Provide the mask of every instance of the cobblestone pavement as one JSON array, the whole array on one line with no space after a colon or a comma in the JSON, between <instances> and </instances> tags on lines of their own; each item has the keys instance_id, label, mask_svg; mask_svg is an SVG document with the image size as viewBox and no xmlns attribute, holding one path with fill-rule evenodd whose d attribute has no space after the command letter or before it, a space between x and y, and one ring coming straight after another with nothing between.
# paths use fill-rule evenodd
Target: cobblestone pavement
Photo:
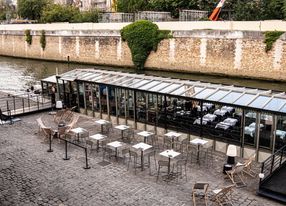
<instances>
[{"instance_id":1,"label":"cobblestone pavement","mask_svg":"<svg viewBox=\"0 0 286 206\"><path fill-rule=\"evenodd\" d=\"M225 161L225 156L217 152L213 166L200 165L190 162L188 165L188 180L182 179L167 182L160 180L156 182L155 170L153 167L151 176L148 169L142 172L138 170L136 176L133 170L127 170L127 166L120 161L118 162L111 160L111 164L102 167L98 163L102 161L102 153L92 152L89 157L91 169L87 170L83 169L85 162L84 153L82 149L70 145L68 149L71 159L67 161L63 161L64 151L64 143L54 139L53 144L54 153L47 153L48 143L38 133L38 128L36 122L37 118L45 113L21 117L22 121L18 122L13 125L0 125L0 206L13 205L11 206L20 205L30 206L39 205L55 205L59 206L68 205L74 206L81 205L93 205L98 206L119 205L132 205L137 206L144 205L165 206L170 205L174 206L179 205L192 205L191 189L195 181L202 181L211 183L209 191L223 185L230 184L224 177L221 171L221 167ZM247 178L248 186L243 188L237 188L233 195L234 205L268 206L277 206L281 204L255 195L258 178ZM77 126L81 126L89 130L93 133L100 130L89 117L81 116Z\"/></svg>"}]
</instances>

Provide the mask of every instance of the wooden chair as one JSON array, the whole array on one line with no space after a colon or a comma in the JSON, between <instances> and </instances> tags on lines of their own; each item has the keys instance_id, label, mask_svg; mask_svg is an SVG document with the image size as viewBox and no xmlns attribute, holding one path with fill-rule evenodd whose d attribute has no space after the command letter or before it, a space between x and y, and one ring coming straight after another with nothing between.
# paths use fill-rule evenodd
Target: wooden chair
<instances>
[{"instance_id":1,"label":"wooden chair","mask_svg":"<svg viewBox=\"0 0 286 206\"><path fill-rule=\"evenodd\" d=\"M209 185L208 183L198 182L194 184L192 190L192 195L193 205L196 206L196 198L200 198L204 199L204 202L206 206L207 206L208 196L208 189Z\"/></svg>"},{"instance_id":2,"label":"wooden chair","mask_svg":"<svg viewBox=\"0 0 286 206\"><path fill-rule=\"evenodd\" d=\"M212 201L221 206L228 204L233 205L232 200L232 195L235 185L230 185L222 188L216 189L212 191L213 195L211 199L211 201Z\"/></svg>"},{"instance_id":3,"label":"wooden chair","mask_svg":"<svg viewBox=\"0 0 286 206\"><path fill-rule=\"evenodd\" d=\"M245 165L244 170L243 168L243 173L244 173L252 177L255 177L257 175L255 171L253 170L252 169L252 165L253 161L255 161L256 154L251 155L248 159L246 159L244 163Z\"/></svg>"},{"instance_id":4,"label":"wooden chair","mask_svg":"<svg viewBox=\"0 0 286 206\"><path fill-rule=\"evenodd\" d=\"M39 133L45 134L44 135L45 138L50 138L51 134L52 136L52 131L51 127L46 127L43 122L41 118L42 117L36 119L36 120L39 127Z\"/></svg>"},{"instance_id":5,"label":"wooden chair","mask_svg":"<svg viewBox=\"0 0 286 206\"><path fill-rule=\"evenodd\" d=\"M234 166L232 170L226 171L227 177L231 180L233 184L235 184L236 187L241 187L246 186L246 184L243 179L243 172L245 165L246 164L238 164Z\"/></svg>"}]
</instances>

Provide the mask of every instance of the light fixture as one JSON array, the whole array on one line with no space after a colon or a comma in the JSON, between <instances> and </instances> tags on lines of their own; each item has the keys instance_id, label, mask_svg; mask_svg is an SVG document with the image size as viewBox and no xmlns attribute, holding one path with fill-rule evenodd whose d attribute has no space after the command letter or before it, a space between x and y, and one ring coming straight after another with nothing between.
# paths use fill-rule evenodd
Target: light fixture
<instances>
[{"instance_id":1,"label":"light fixture","mask_svg":"<svg viewBox=\"0 0 286 206\"><path fill-rule=\"evenodd\" d=\"M264 173L259 173L259 175L258 175L260 179L262 179L266 176L265 175Z\"/></svg>"},{"instance_id":2,"label":"light fixture","mask_svg":"<svg viewBox=\"0 0 286 206\"><path fill-rule=\"evenodd\" d=\"M237 149L235 145L229 145L227 149L227 151L226 155L228 156L227 160L227 164L229 164L234 165L235 163L235 156L237 156Z\"/></svg>"}]
</instances>

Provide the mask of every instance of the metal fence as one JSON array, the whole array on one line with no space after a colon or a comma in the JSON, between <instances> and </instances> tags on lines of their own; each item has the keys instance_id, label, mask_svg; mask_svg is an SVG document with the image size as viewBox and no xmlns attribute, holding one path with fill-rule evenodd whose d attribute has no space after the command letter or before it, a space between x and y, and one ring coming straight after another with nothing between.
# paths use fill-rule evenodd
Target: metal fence
<instances>
[{"instance_id":1,"label":"metal fence","mask_svg":"<svg viewBox=\"0 0 286 206\"><path fill-rule=\"evenodd\" d=\"M135 20L140 20L144 19L145 20L149 20L154 22L169 21L172 19L171 14L170 12L165 12L149 11L140 11L135 14Z\"/></svg>"},{"instance_id":2,"label":"metal fence","mask_svg":"<svg viewBox=\"0 0 286 206\"><path fill-rule=\"evenodd\" d=\"M105 23L112 23L129 22L133 22L134 20L134 14L132 13L117 13L112 12L108 13L104 13L102 14L100 22Z\"/></svg>"},{"instance_id":3,"label":"metal fence","mask_svg":"<svg viewBox=\"0 0 286 206\"><path fill-rule=\"evenodd\" d=\"M208 18L208 11L194 10L181 10L179 13L179 21L197 21L202 20Z\"/></svg>"},{"instance_id":4,"label":"metal fence","mask_svg":"<svg viewBox=\"0 0 286 206\"><path fill-rule=\"evenodd\" d=\"M18 115L26 113L33 112L45 109L51 108L51 101L49 96L42 96L41 94L37 94L23 93L24 94L10 95L6 94L8 95L2 96L0 98L0 107L4 114L8 112L9 110L11 113L11 115Z\"/></svg>"}]
</instances>

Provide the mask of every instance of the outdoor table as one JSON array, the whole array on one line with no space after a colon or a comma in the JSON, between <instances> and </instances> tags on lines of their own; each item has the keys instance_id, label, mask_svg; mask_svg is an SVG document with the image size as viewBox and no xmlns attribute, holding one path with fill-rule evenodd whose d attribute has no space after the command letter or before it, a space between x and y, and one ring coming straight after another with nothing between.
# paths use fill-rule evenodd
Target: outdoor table
<instances>
[{"instance_id":1,"label":"outdoor table","mask_svg":"<svg viewBox=\"0 0 286 206\"><path fill-rule=\"evenodd\" d=\"M204 105L207 109L211 109L214 105L215 104L209 103L203 103L203 107Z\"/></svg>"},{"instance_id":2,"label":"outdoor table","mask_svg":"<svg viewBox=\"0 0 286 206\"><path fill-rule=\"evenodd\" d=\"M278 130L276 130L276 136L278 136L282 139L284 139L286 136L286 131Z\"/></svg>"},{"instance_id":3,"label":"outdoor table","mask_svg":"<svg viewBox=\"0 0 286 206\"><path fill-rule=\"evenodd\" d=\"M144 143L147 143L147 138L152 136L153 134L154 136L154 133L146 131L142 131L138 133L137 134L144 137Z\"/></svg>"},{"instance_id":4,"label":"outdoor table","mask_svg":"<svg viewBox=\"0 0 286 206\"><path fill-rule=\"evenodd\" d=\"M117 156L118 158L117 153L118 148L123 146L123 143L118 141L113 141L115 142L111 142L107 144L109 146L113 148L115 148L115 157L117 161Z\"/></svg>"},{"instance_id":5,"label":"outdoor table","mask_svg":"<svg viewBox=\"0 0 286 206\"><path fill-rule=\"evenodd\" d=\"M181 134L176 132L169 132L164 135L172 139L172 150L174 147L174 138L179 138L177 137L181 136Z\"/></svg>"},{"instance_id":6,"label":"outdoor table","mask_svg":"<svg viewBox=\"0 0 286 206\"><path fill-rule=\"evenodd\" d=\"M213 114L221 116L223 116L229 111L225 110L222 110L219 109L215 110Z\"/></svg>"},{"instance_id":7,"label":"outdoor table","mask_svg":"<svg viewBox=\"0 0 286 206\"><path fill-rule=\"evenodd\" d=\"M80 127L72 129L70 131L76 134L77 134L78 141L79 143L79 138L80 134L82 134L86 132L87 132L87 130Z\"/></svg>"},{"instance_id":8,"label":"outdoor table","mask_svg":"<svg viewBox=\"0 0 286 206\"><path fill-rule=\"evenodd\" d=\"M254 122L250 124L249 127L251 127L255 128L256 127L256 123ZM261 129L262 128L265 126L262 124L259 125Z\"/></svg>"},{"instance_id":9,"label":"outdoor table","mask_svg":"<svg viewBox=\"0 0 286 206\"><path fill-rule=\"evenodd\" d=\"M123 140L123 132L131 127L127 126L128 125L118 125L113 128L115 128L119 130L121 130L121 135Z\"/></svg>"},{"instance_id":10,"label":"outdoor table","mask_svg":"<svg viewBox=\"0 0 286 206\"><path fill-rule=\"evenodd\" d=\"M197 118L193 123L194 124L201 124L201 118ZM207 125L208 121L208 119L204 119L204 117L202 123L203 125Z\"/></svg>"},{"instance_id":11,"label":"outdoor table","mask_svg":"<svg viewBox=\"0 0 286 206\"><path fill-rule=\"evenodd\" d=\"M173 150L166 150L158 154L160 154L160 155L168 158L168 180L171 176L170 170L171 164L171 159L175 158L176 157L182 153L177 152L172 149Z\"/></svg>"},{"instance_id":12,"label":"outdoor table","mask_svg":"<svg viewBox=\"0 0 286 206\"><path fill-rule=\"evenodd\" d=\"M231 125L227 123L223 122L218 122L220 123L216 124L215 128L219 128L225 130L227 130Z\"/></svg>"},{"instance_id":13,"label":"outdoor table","mask_svg":"<svg viewBox=\"0 0 286 206\"><path fill-rule=\"evenodd\" d=\"M101 128L101 133L103 133L103 126L109 124L110 124L110 122L106 120L100 119L98 120L96 120L95 123L100 124Z\"/></svg>"},{"instance_id":14,"label":"outdoor table","mask_svg":"<svg viewBox=\"0 0 286 206\"><path fill-rule=\"evenodd\" d=\"M235 124L239 121L236 119L232 118L228 118L223 121L225 124L229 124L231 126L235 126Z\"/></svg>"},{"instance_id":15,"label":"outdoor table","mask_svg":"<svg viewBox=\"0 0 286 206\"><path fill-rule=\"evenodd\" d=\"M141 150L141 169L143 172L144 168L144 151L149 149L153 147L152 146L148 144L142 142L137 144L136 144L132 146L134 148L138 150Z\"/></svg>"},{"instance_id":16,"label":"outdoor table","mask_svg":"<svg viewBox=\"0 0 286 206\"><path fill-rule=\"evenodd\" d=\"M209 113L205 115L204 114L203 119L206 119L207 121L211 121L211 122L215 120L217 116L214 114L209 114Z\"/></svg>"},{"instance_id":17,"label":"outdoor table","mask_svg":"<svg viewBox=\"0 0 286 206\"><path fill-rule=\"evenodd\" d=\"M208 141L198 138L196 138L192 140L191 139L190 143L196 145L197 145L197 161L199 164L199 158L200 146L206 144Z\"/></svg>"},{"instance_id":18,"label":"outdoor table","mask_svg":"<svg viewBox=\"0 0 286 206\"><path fill-rule=\"evenodd\" d=\"M244 133L251 136L252 138L254 135L255 131L255 127L251 127L247 126L244 128Z\"/></svg>"},{"instance_id":19,"label":"outdoor table","mask_svg":"<svg viewBox=\"0 0 286 206\"><path fill-rule=\"evenodd\" d=\"M207 111L208 108L207 107L203 105L202 109L203 107L202 111ZM201 111L201 107L198 105L196 106L197 110L197 111Z\"/></svg>"},{"instance_id":20,"label":"outdoor table","mask_svg":"<svg viewBox=\"0 0 286 206\"><path fill-rule=\"evenodd\" d=\"M91 138L89 139L96 140L97 144L96 142L97 146L97 153L99 149L99 141L104 139L108 137L107 136L100 134L95 134L89 137Z\"/></svg>"},{"instance_id":21,"label":"outdoor table","mask_svg":"<svg viewBox=\"0 0 286 206\"><path fill-rule=\"evenodd\" d=\"M223 106L222 108L221 106L221 110L225 110L230 113L235 110L233 109L235 108L228 106Z\"/></svg>"}]
</instances>

